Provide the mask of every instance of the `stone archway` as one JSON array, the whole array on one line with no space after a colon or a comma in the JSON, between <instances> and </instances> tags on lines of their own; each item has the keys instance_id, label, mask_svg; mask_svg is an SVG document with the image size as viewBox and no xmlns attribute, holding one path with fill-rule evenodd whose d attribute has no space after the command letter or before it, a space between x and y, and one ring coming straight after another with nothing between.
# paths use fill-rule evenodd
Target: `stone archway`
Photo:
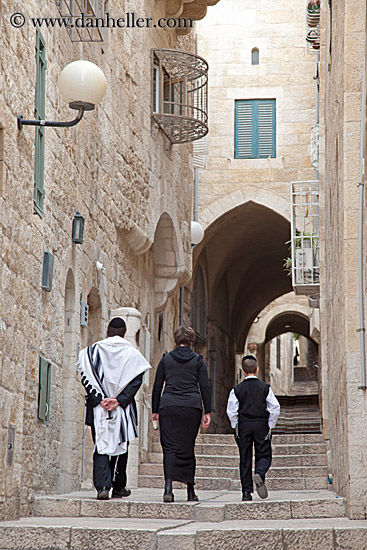
<instances>
[{"instance_id":1,"label":"stone archway","mask_svg":"<svg viewBox=\"0 0 367 550\"><path fill-rule=\"evenodd\" d=\"M284 259L288 254L287 242L290 238L290 223L286 214L286 201L259 190L258 195L266 204L248 200L221 214L222 210L234 202L244 200L245 193L238 192L236 196L229 195L225 205L222 199L218 206L218 217L206 228L204 240L194 251L194 265L202 267L207 285L207 341L214 337L217 344L216 349L217 409L215 422L217 431L226 431L228 427L225 411L228 394L236 382L235 371L236 352L243 353L247 335L254 319L264 307L278 297L292 290L291 282L283 268ZM280 212L270 207L272 198L275 206ZM208 214L204 210L201 220Z\"/></svg>"},{"instance_id":2,"label":"stone archway","mask_svg":"<svg viewBox=\"0 0 367 550\"><path fill-rule=\"evenodd\" d=\"M66 278L64 308L64 343L62 389L63 393L62 406L62 411L60 457L60 473L58 485L58 491L69 491L79 489L80 483L82 430L83 402L81 397L82 391L75 365L77 360L78 324L78 313L76 301L75 281L73 271L69 269Z\"/></svg>"}]
</instances>

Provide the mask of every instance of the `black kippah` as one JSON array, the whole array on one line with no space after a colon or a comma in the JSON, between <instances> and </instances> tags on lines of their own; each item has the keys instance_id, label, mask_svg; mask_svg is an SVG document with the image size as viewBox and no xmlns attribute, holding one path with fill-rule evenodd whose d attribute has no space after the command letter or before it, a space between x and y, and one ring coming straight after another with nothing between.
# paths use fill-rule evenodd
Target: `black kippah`
<instances>
[{"instance_id":1,"label":"black kippah","mask_svg":"<svg viewBox=\"0 0 367 550\"><path fill-rule=\"evenodd\" d=\"M252 355L245 355L242 360L242 361L247 360L252 360L257 361L255 357Z\"/></svg>"},{"instance_id":2,"label":"black kippah","mask_svg":"<svg viewBox=\"0 0 367 550\"><path fill-rule=\"evenodd\" d=\"M112 328L123 329L127 328L126 327L126 324L124 320L123 319L119 317L115 317L110 321L108 326Z\"/></svg>"}]
</instances>

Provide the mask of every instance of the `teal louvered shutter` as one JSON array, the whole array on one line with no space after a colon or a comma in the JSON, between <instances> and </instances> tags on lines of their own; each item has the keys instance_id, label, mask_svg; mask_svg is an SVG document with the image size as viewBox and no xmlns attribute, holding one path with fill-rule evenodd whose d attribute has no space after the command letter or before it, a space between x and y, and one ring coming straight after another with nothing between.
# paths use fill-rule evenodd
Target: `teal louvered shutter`
<instances>
[{"instance_id":1,"label":"teal louvered shutter","mask_svg":"<svg viewBox=\"0 0 367 550\"><path fill-rule=\"evenodd\" d=\"M35 120L45 120L45 89L46 67L46 48L45 41L41 33L37 30L36 39L36 77L35 100ZM41 215L43 211L44 191L44 158L45 136L45 127L39 126L35 128L35 159L34 182L34 207L36 212Z\"/></svg>"},{"instance_id":2,"label":"teal louvered shutter","mask_svg":"<svg viewBox=\"0 0 367 550\"><path fill-rule=\"evenodd\" d=\"M50 400L51 378L51 364L47 360L40 356L39 361L39 389L38 412L38 418L44 422L48 422L49 418L50 406Z\"/></svg>"},{"instance_id":3,"label":"teal louvered shutter","mask_svg":"<svg viewBox=\"0 0 367 550\"><path fill-rule=\"evenodd\" d=\"M235 108L235 158L252 158L252 140L253 108L252 102L246 101L236 101Z\"/></svg>"},{"instance_id":4,"label":"teal louvered shutter","mask_svg":"<svg viewBox=\"0 0 367 550\"><path fill-rule=\"evenodd\" d=\"M258 138L257 143L258 147L257 152L257 158L262 158L275 157L275 100L258 100L257 103Z\"/></svg>"},{"instance_id":5,"label":"teal louvered shutter","mask_svg":"<svg viewBox=\"0 0 367 550\"><path fill-rule=\"evenodd\" d=\"M268 100L239 100L235 101L235 158L244 159L276 157L276 147L275 140L276 136L275 113L275 100L272 99Z\"/></svg>"}]
</instances>

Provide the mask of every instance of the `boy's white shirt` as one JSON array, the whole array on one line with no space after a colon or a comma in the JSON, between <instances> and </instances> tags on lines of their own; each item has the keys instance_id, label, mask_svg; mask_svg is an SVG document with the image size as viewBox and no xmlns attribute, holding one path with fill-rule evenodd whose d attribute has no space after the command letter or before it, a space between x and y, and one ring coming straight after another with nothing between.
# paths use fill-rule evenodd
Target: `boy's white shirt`
<instances>
[{"instance_id":1,"label":"boy's white shirt","mask_svg":"<svg viewBox=\"0 0 367 550\"><path fill-rule=\"evenodd\" d=\"M266 409L269 413L268 425L270 429L274 428L278 419L280 412L280 405L273 392L271 388L269 388L269 392L266 401L267 406ZM232 389L229 395L227 406L227 411L226 411L232 427L234 429L236 428L238 421L238 412L239 402L234 392L234 389ZM256 375L251 375L246 377L246 379L254 378L257 379Z\"/></svg>"}]
</instances>

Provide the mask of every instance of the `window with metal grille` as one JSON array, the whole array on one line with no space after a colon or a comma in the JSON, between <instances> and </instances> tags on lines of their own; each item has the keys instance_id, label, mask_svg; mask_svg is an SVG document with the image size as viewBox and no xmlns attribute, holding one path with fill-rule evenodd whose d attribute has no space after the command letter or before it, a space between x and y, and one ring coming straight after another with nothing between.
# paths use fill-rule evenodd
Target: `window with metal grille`
<instances>
[{"instance_id":1,"label":"window with metal grille","mask_svg":"<svg viewBox=\"0 0 367 550\"><path fill-rule=\"evenodd\" d=\"M36 32L36 77L35 100L35 120L45 120L45 90L46 68L46 47L45 40L40 32ZM35 160L34 183L34 204L35 212L42 216L43 211L44 193L44 158L45 136L45 126L35 126Z\"/></svg>"},{"instance_id":2,"label":"window with metal grille","mask_svg":"<svg viewBox=\"0 0 367 550\"><path fill-rule=\"evenodd\" d=\"M276 99L258 99L256 100L235 100L235 158L241 159L262 158L276 158Z\"/></svg>"}]
</instances>

